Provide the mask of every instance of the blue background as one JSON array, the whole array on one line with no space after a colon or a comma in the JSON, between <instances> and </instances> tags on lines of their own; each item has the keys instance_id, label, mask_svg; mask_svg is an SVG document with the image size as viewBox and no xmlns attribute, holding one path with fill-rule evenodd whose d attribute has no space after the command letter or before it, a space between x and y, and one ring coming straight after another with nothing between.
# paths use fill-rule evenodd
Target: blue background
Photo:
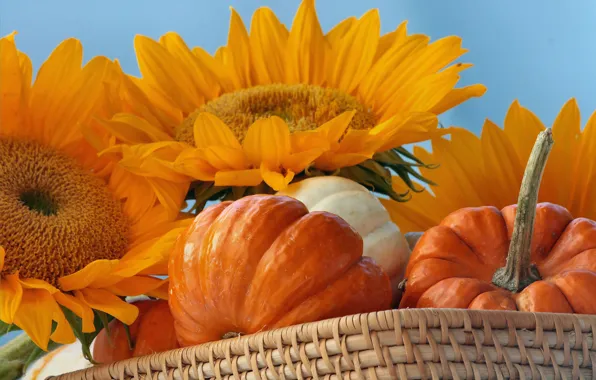
<instances>
[{"instance_id":1,"label":"blue background","mask_svg":"<svg viewBox=\"0 0 596 380\"><path fill-rule=\"evenodd\" d=\"M592 0L502 0L498 1L454 0L447 1L433 0L317 0L317 9L323 29L327 30L348 16L360 16L370 8L379 8L381 16L383 34L394 30L402 20L408 19L409 33L426 33L434 39L453 34L461 36L465 47L471 51L461 59L476 66L463 73L462 84L484 83L489 89L483 98L472 100L441 117L444 124L465 127L478 133L486 117L501 125L508 107L515 98L535 112L547 125L551 124L564 102L572 96L578 99L584 123L596 107L596 77L594 67L596 60L596 29L592 26L596 18L596 2ZM91 1L57 0L49 1L31 0L7 1L0 2L0 34L5 35L16 29L18 46L31 57L36 69L57 44L69 37L77 37L83 42L86 60L95 55L118 58L128 73L139 74L133 48L133 35L142 34L156 38L168 31L177 31L191 47L199 45L212 53L226 41L231 6L237 9L248 27L252 13L258 6L268 6L274 10L283 23L290 26L300 0L181 0L168 2L161 0L113 0Z\"/></svg>"}]
</instances>

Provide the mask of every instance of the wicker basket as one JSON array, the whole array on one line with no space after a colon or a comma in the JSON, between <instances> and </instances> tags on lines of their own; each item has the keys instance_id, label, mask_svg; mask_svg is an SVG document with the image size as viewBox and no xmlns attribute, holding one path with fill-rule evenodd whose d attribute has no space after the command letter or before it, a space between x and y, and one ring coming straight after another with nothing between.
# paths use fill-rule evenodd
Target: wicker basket
<instances>
[{"instance_id":1,"label":"wicker basket","mask_svg":"<svg viewBox=\"0 0 596 380\"><path fill-rule=\"evenodd\" d=\"M596 329L596 316L546 313L476 311L449 309L405 309L350 316L290 327L137 358L62 375L52 379L212 379L303 379L307 378L346 379L542 379L596 379L596 345L593 340Z\"/></svg>"}]
</instances>

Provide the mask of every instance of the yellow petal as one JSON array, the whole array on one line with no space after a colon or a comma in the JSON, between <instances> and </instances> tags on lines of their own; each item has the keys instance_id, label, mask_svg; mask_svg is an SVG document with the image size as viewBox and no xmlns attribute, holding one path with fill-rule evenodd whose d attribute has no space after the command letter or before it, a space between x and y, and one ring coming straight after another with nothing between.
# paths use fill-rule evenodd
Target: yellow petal
<instances>
[{"instance_id":1,"label":"yellow petal","mask_svg":"<svg viewBox=\"0 0 596 380\"><path fill-rule=\"evenodd\" d=\"M333 147L333 143L338 143L339 141L345 133L356 111L352 110L353 111L346 111L330 120L317 128L317 131L321 132L327 139Z\"/></svg>"},{"instance_id":2,"label":"yellow petal","mask_svg":"<svg viewBox=\"0 0 596 380\"><path fill-rule=\"evenodd\" d=\"M260 169L251 169L247 170L225 171L220 171L216 173L214 182L216 186L256 186L260 184L263 180Z\"/></svg>"},{"instance_id":3,"label":"yellow petal","mask_svg":"<svg viewBox=\"0 0 596 380\"><path fill-rule=\"evenodd\" d=\"M323 34L315 9L314 0L304 0L301 4L295 16L289 36L288 41L286 57L286 83L292 84L297 83L307 83L317 85L321 85L325 80L326 66L325 68L326 57L329 52L329 46Z\"/></svg>"},{"instance_id":4,"label":"yellow petal","mask_svg":"<svg viewBox=\"0 0 596 380\"><path fill-rule=\"evenodd\" d=\"M574 214L574 216L579 216L596 215L596 203L593 199L594 189L596 185L596 161L594 158L596 155L596 113L593 113L590 117L581 136L581 141L576 152L577 158L577 163L573 171L575 180L572 185L572 190L573 196L570 209Z\"/></svg>"},{"instance_id":5,"label":"yellow petal","mask_svg":"<svg viewBox=\"0 0 596 380\"><path fill-rule=\"evenodd\" d=\"M167 141L172 140L172 137L168 134L162 131L159 127L150 124L145 120L132 114L117 114L113 116L111 120L98 120L99 124L104 128L112 135L119 139L122 143L130 144L147 143L159 141Z\"/></svg>"},{"instance_id":6,"label":"yellow petal","mask_svg":"<svg viewBox=\"0 0 596 380\"><path fill-rule=\"evenodd\" d=\"M423 35L408 36L402 43L396 43L384 54L377 60L362 80L358 90L359 95L361 96L364 104L371 105L376 110L392 96L396 93L399 83L394 79L390 82L391 78L399 75L393 70L401 63L415 52L426 47L430 37ZM385 87L389 82L395 85L393 92L385 91Z\"/></svg>"},{"instance_id":7,"label":"yellow petal","mask_svg":"<svg viewBox=\"0 0 596 380\"><path fill-rule=\"evenodd\" d=\"M343 153L331 152L328 154L324 154L319 158L315 162L315 167L322 170L331 171L345 167L353 166L363 162L372 157L372 154L352 153Z\"/></svg>"},{"instance_id":8,"label":"yellow petal","mask_svg":"<svg viewBox=\"0 0 596 380\"><path fill-rule=\"evenodd\" d=\"M452 90L440 101L429 111L438 115L439 115L450 109L455 107L472 98L473 97L479 97L484 95L486 91L486 86L479 84L475 84L461 88L456 88Z\"/></svg>"},{"instance_id":9,"label":"yellow petal","mask_svg":"<svg viewBox=\"0 0 596 380\"><path fill-rule=\"evenodd\" d=\"M168 281L157 278L145 276L136 276L127 278L105 289L119 296L134 296L143 295L153 291L161 287L161 286Z\"/></svg>"},{"instance_id":10,"label":"yellow petal","mask_svg":"<svg viewBox=\"0 0 596 380\"><path fill-rule=\"evenodd\" d=\"M23 292L22 299L14 319L15 324L22 329L37 346L46 352L51 333L53 316L57 306L56 302L50 293L45 290L39 289L29 289Z\"/></svg>"},{"instance_id":11,"label":"yellow petal","mask_svg":"<svg viewBox=\"0 0 596 380\"><path fill-rule=\"evenodd\" d=\"M167 300L169 297L169 284L168 280L165 280L162 285L155 289L147 292L146 295L150 297Z\"/></svg>"},{"instance_id":12,"label":"yellow petal","mask_svg":"<svg viewBox=\"0 0 596 380\"><path fill-rule=\"evenodd\" d=\"M76 315L82 320L82 332L89 333L95 331L94 320L94 315L93 311L87 304L82 302L70 294L66 294L61 292L53 293L54 298L59 305L61 305L71 311Z\"/></svg>"},{"instance_id":13,"label":"yellow petal","mask_svg":"<svg viewBox=\"0 0 596 380\"><path fill-rule=\"evenodd\" d=\"M96 282L101 280L111 273L118 264L118 260L97 260L90 263L82 269L72 274L60 278L59 283L62 290L69 291L85 288L92 285Z\"/></svg>"},{"instance_id":14,"label":"yellow petal","mask_svg":"<svg viewBox=\"0 0 596 380\"><path fill-rule=\"evenodd\" d=\"M128 325L132 324L136 319L139 312L137 307L120 299L120 298L106 290L100 289L90 289L88 288L75 291L75 297L86 304L93 309L105 312Z\"/></svg>"},{"instance_id":15,"label":"yellow petal","mask_svg":"<svg viewBox=\"0 0 596 380\"><path fill-rule=\"evenodd\" d=\"M396 29L395 31L386 34L380 37L380 38L375 58L375 62L379 60L388 50L394 46L404 43L407 37L407 21L403 21Z\"/></svg>"},{"instance_id":16,"label":"yellow petal","mask_svg":"<svg viewBox=\"0 0 596 380\"><path fill-rule=\"evenodd\" d=\"M290 170L286 170L285 173L280 173L278 168L274 168L268 167L266 163L262 163L260 171L263 179L273 190L278 191L285 189L294 177L295 173Z\"/></svg>"},{"instance_id":17,"label":"yellow petal","mask_svg":"<svg viewBox=\"0 0 596 380\"><path fill-rule=\"evenodd\" d=\"M285 122L277 116L261 119L254 122L249 128L243 142L243 148L247 158L255 166L259 166L264 162L269 167L280 167L290 153L291 145L289 128Z\"/></svg>"},{"instance_id":18,"label":"yellow petal","mask_svg":"<svg viewBox=\"0 0 596 380\"><path fill-rule=\"evenodd\" d=\"M300 173L305 169L319 157L323 154L324 150L319 148L315 148L310 150L297 153L290 155L286 160L283 165L284 168L295 173Z\"/></svg>"},{"instance_id":19,"label":"yellow petal","mask_svg":"<svg viewBox=\"0 0 596 380\"><path fill-rule=\"evenodd\" d=\"M407 144L428 140L449 133L449 128L437 129L438 121L436 115L429 113L415 113L409 115L406 119L394 118L388 120L380 124L371 130L371 135L375 136L383 143L377 150L383 151Z\"/></svg>"},{"instance_id":20,"label":"yellow petal","mask_svg":"<svg viewBox=\"0 0 596 380\"><path fill-rule=\"evenodd\" d=\"M524 166L519 160L511 143L503 131L493 123L487 120L484 125L481 135L481 143L483 160L485 165L485 172L490 174L487 179L487 186L492 195L493 203L492 205L500 208L516 202L518 192L523 174Z\"/></svg>"},{"instance_id":21,"label":"yellow petal","mask_svg":"<svg viewBox=\"0 0 596 380\"><path fill-rule=\"evenodd\" d=\"M241 148L234 148L223 146L211 146L202 150L202 153L207 162L217 170L240 170L245 168L249 165L243 151Z\"/></svg>"},{"instance_id":22,"label":"yellow petal","mask_svg":"<svg viewBox=\"0 0 596 380\"><path fill-rule=\"evenodd\" d=\"M519 161L523 163L527 161L537 136L545 127L535 114L525 108L521 107L518 101L514 101L509 108L505 118L504 127L505 134L511 142L517 154Z\"/></svg>"},{"instance_id":23,"label":"yellow petal","mask_svg":"<svg viewBox=\"0 0 596 380\"><path fill-rule=\"evenodd\" d=\"M176 216L182 205L189 188L189 184L181 184L157 178L150 178L148 180L153 190L161 205L165 207L169 215L172 219Z\"/></svg>"},{"instance_id":24,"label":"yellow petal","mask_svg":"<svg viewBox=\"0 0 596 380\"><path fill-rule=\"evenodd\" d=\"M352 16L343 20L335 26L327 33L325 37L329 44L332 49L336 49L341 39L347 34L357 21L356 17Z\"/></svg>"},{"instance_id":25,"label":"yellow petal","mask_svg":"<svg viewBox=\"0 0 596 380\"><path fill-rule=\"evenodd\" d=\"M216 170L213 166L210 165L202 151L198 149L190 148L181 153L173 164L173 168L178 172L200 181L213 181L215 176Z\"/></svg>"},{"instance_id":26,"label":"yellow petal","mask_svg":"<svg viewBox=\"0 0 596 380\"><path fill-rule=\"evenodd\" d=\"M235 76L238 81L238 88L246 88L251 86L250 65L250 46L248 34L242 20L236 11L231 7L231 13L230 26L227 44L227 48Z\"/></svg>"},{"instance_id":27,"label":"yellow petal","mask_svg":"<svg viewBox=\"0 0 596 380\"><path fill-rule=\"evenodd\" d=\"M359 84L372 65L379 40L380 28L380 21L378 10L370 10L359 20L355 24L341 40L338 44L337 51L333 51L334 57L333 67L330 67L330 85L346 92L351 93Z\"/></svg>"},{"instance_id":28,"label":"yellow petal","mask_svg":"<svg viewBox=\"0 0 596 380\"><path fill-rule=\"evenodd\" d=\"M195 87L188 85L193 82L193 78L184 65L162 45L148 37L137 35L134 42L139 68L142 75L145 80L153 85L154 89L158 90L164 100L172 107L177 107L187 113L194 111L196 107L204 102L204 95L199 92Z\"/></svg>"},{"instance_id":29,"label":"yellow petal","mask_svg":"<svg viewBox=\"0 0 596 380\"><path fill-rule=\"evenodd\" d=\"M250 40L252 65L257 83L261 85L275 83L282 83L284 79L285 55L285 47L287 43L289 32L285 27L278 19L271 9L263 7L256 10L253 15L250 32Z\"/></svg>"},{"instance_id":30,"label":"yellow petal","mask_svg":"<svg viewBox=\"0 0 596 380\"><path fill-rule=\"evenodd\" d=\"M197 148L205 148L211 146L223 146L232 148L241 149L241 146L236 137L229 127L216 116L207 112L200 113L194 123L194 132L195 144Z\"/></svg>"},{"instance_id":31,"label":"yellow petal","mask_svg":"<svg viewBox=\"0 0 596 380\"><path fill-rule=\"evenodd\" d=\"M14 322L14 318L22 299L23 290L17 274L13 274L11 275L4 275L0 280L0 319L5 323L10 324Z\"/></svg>"},{"instance_id":32,"label":"yellow petal","mask_svg":"<svg viewBox=\"0 0 596 380\"><path fill-rule=\"evenodd\" d=\"M23 73L19 64L19 57L17 49L12 38L2 38L0 41L0 97L2 101L2 107L0 107L0 125L2 125L3 134L11 136L16 136L27 131L22 131L22 121L25 116L22 109L26 105L25 88L30 86L30 82L26 84L26 78L23 77Z\"/></svg>"},{"instance_id":33,"label":"yellow petal","mask_svg":"<svg viewBox=\"0 0 596 380\"><path fill-rule=\"evenodd\" d=\"M56 326L53 332L50 337L51 340L57 343L62 344L69 344L73 343L76 339L72 329L66 318L56 302L54 302L54 310L52 318L56 322Z\"/></svg>"},{"instance_id":34,"label":"yellow petal","mask_svg":"<svg viewBox=\"0 0 596 380\"><path fill-rule=\"evenodd\" d=\"M541 194L540 199L547 199L558 204L565 205L571 204L573 198L574 180L578 177L576 171L580 157L578 154L581 132L580 122L581 124L580 112L575 99L570 99L562 108L555 120L552 128L553 138L556 142L553 146L546 166L540 190ZM566 186L561 186L561 183L570 184Z\"/></svg>"},{"instance_id":35,"label":"yellow petal","mask_svg":"<svg viewBox=\"0 0 596 380\"><path fill-rule=\"evenodd\" d=\"M6 254L5 250L1 245L0 248L0 271L2 271L4 267L5 260L5 256Z\"/></svg>"},{"instance_id":36,"label":"yellow petal","mask_svg":"<svg viewBox=\"0 0 596 380\"><path fill-rule=\"evenodd\" d=\"M47 291L51 294L57 293L58 289L54 287L54 286L43 280L31 278L32 279L19 279L20 282L23 289L42 289Z\"/></svg>"},{"instance_id":37,"label":"yellow petal","mask_svg":"<svg viewBox=\"0 0 596 380\"><path fill-rule=\"evenodd\" d=\"M200 93L208 99L211 99L217 96L218 90L217 81L210 74L206 68L198 58L188 47L180 36L176 33L172 32L168 32L160 38L160 43L169 51L171 55L177 58L181 64L187 70L192 81L186 85L194 85L199 93Z\"/></svg>"}]
</instances>

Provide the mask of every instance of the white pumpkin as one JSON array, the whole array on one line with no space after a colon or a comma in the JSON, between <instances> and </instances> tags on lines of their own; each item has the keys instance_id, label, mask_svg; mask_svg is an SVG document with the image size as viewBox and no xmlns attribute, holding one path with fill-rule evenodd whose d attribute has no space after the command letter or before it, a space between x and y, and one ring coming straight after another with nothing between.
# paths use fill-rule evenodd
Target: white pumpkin
<instances>
[{"instance_id":1,"label":"white pumpkin","mask_svg":"<svg viewBox=\"0 0 596 380\"><path fill-rule=\"evenodd\" d=\"M364 255L373 258L391 278L394 294L397 294L397 286L403 279L405 268L411 252L408 244L397 225L392 222L388 213L376 196L363 186L351 180L336 176L327 176L323 177L313 177L291 184L285 189L277 193L277 195L286 195L299 200L305 204L310 211L326 211L338 215L353 227L362 236L364 243Z\"/></svg>"}]
</instances>

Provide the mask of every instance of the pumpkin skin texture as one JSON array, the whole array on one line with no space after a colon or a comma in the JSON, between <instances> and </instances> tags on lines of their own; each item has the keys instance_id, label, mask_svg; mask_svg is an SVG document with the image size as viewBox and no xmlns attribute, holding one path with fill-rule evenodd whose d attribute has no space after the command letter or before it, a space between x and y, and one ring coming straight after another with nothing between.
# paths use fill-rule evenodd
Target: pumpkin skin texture
<instances>
[{"instance_id":1,"label":"pumpkin skin texture","mask_svg":"<svg viewBox=\"0 0 596 380\"><path fill-rule=\"evenodd\" d=\"M341 217L325 212L309 212L304 204L290 197L269 195L252 195L233 202L225 202L209 207L200 213L186 231L179 238L170 258L169 271L169 302L178 339L182 347L269 329L352 314L389 309L391 300L391 288L389 278L373 260L362 256L363 243L361 238Z\"/></svg>"},{"instance_id":2,"label":"pumpkin skin texture","mask_svg":"<svg viewBox=\"0 0 596 380\"><path fill-rule=\"evenodd\" d=\"M387 211L377 197L363 186L351 180L336 176L314 177L290 184L287 188L277 193L277 195L285 195L299 200L305 204L309 211L326 211L338 215L352 226L361 236L364 242L364 256L372 257L390 277L394 293L398 296L398 285L403 279L405 268L411 253L410 247L397 225L393 223Z\"/></svg>"},{"instance_id":3,"label":"pumpkin skin texture","mask_svg":"<svg viewBox=\"0 0 596 380\"><path fill-rule=\"evenodd\" d=\"M130 337L133 344L132 350L129 346L125 325L117 320L112 320L109 324L110 333L109 338L105 329L101 331L94 340L93 359L99 363L106 364L131 358L174 349L179 347L174 328L174 321L167 300L144 300L133 303L139 308L139 315L133 324L129 326Z\"/></svg>"},{"instance_id":4,"label":"pumpkin skin texture","mask_svg":"<svg viewBox=\"0 0 596 380\"><path fill-rule=\"evenodd\" d=\"M517 294L492 285L493 275L498 268L505 266L517 208L514 204L499 211L496 207L478 207L461 209L449 215L437 226L427 230L415 246L406 271L407 285L399 307L426 307L457 308L596 314L596 303L591 293L596 287L596 222L583 218L574 219L564 207L550 203L539 203L536 208L530 260L535 264L542 279L534 282Z\"/></svg>"}]
</instances>

